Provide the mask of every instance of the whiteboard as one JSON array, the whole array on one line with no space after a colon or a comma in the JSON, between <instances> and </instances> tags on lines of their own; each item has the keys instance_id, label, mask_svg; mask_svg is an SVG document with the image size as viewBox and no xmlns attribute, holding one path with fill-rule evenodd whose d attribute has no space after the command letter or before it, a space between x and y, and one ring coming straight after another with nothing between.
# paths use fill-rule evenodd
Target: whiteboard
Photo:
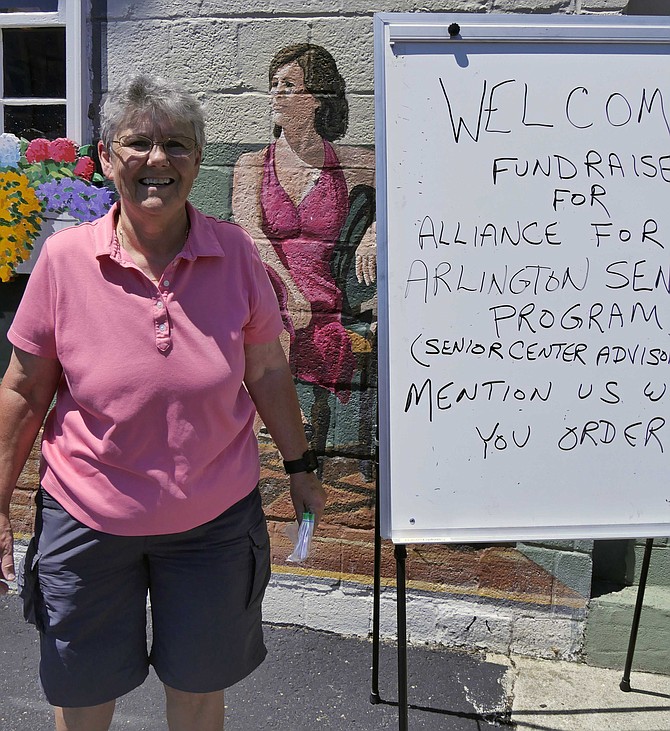
<instances>
[{"instance_id":1,"label":"whiteboard","mask_svg":"<svg viewBox=\"0 0 670 731\"><path fill-rule=\"evenodd\" d=\"M376 153L378 173L380 490L382 535L398 543L645 537L670 535L670 30L669 19L567 16L380 14L375 16Z\"/></svg>"}]
</instances>

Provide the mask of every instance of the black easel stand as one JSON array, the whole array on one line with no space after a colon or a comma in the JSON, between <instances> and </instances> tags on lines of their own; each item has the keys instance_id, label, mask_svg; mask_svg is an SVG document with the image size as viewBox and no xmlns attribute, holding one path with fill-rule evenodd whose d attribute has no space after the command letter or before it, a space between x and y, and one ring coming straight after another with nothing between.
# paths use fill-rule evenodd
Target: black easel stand
<instances>
[{"instance_id":1,"label":"black easel stand","mask_svg":"<svg viewBox=\"0 0 670 731\"><path fill-rule=\"evenodd\" d=\"M634 611L633 619L623 678L620 683L620 689L625 692L631 691L630 680L630 676L638 632L647 579L654 539L650 538L646 542L639 582L636 604Z\"/></svg>"},{"instance_id":2,"label":"black easel stand","mask_svg":"<svg viewBox=\"0 0 670 731\"><path fill-rule=\"evenodd\" d=\"M379 693L379 669L380 647L380 604L381 582L381 547L379 501L378 458L375 454L375 485L376 489L375 500L375 528L374 551L374 578L372 632L373 651L372 664L372 672L370 702L378 705L381 701Z\"/></svg>"},{"instance_id":3,"label":"black easel stand","mask_svg":"<svg viewBox=\"0 0 670 731\"><path fill-rule=\"evenodd\" d=\"M397 602L398 666L398 689L399 731L408 731L407 655L406 606L406 562L407 552L405 544L397 544L394 550L396 562ZM381 540L378 480L379 472L378 454L376 454L375 462L376 480L375 519L374 570L374 580L372 642L373 648L370 702L375 705L382 702L379 693L380 626L381 564ZM374 444L378 448L378 440Z\"/></svg>"},{"instance_id":4,"label":"black easel stand","mask_svg":"<svg viewBox=\"0 0 670 731\"><path fill-rule=\"evenodd\" d=\"M397 624L398 646L397 650L398 656L398 699L399 721L399 731L408 731L408 704L407 681L407 644L406 621L406 562L407 552L405 544L397 544L394 553L396 561L397 593Z\"/></svg>"}]
</instances>

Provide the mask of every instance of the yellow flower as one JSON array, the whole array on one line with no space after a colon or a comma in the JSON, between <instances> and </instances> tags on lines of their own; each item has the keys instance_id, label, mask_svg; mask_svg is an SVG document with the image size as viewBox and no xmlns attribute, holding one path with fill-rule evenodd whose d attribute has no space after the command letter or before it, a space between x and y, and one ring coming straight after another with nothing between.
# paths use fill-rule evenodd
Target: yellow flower
<instances>
[{"instance_id":1,"label":"yellow flower","mask_svg":"<svg viewBox=\"0 0 670 731\"><path fill-rule=\"evenodd\" d=\"M21 198L17 198L17 209L20 214L27 216L36 210L41 210L41 205L35 193L32 189L25 190L27 191L20 190Z\"/></svg>"},{"instance_id":2,"label":"yellow flower","mask_svg":"<svg viewBox=\"0 0 670 731\"><path fill-rule=\"evenodd\" d=\"M13 275L15 266L29 258L32 242L39 236L42 219L42 204L26 175L13 169L0 170L0 281L9 281Z\"/></svg>"},{"instance_id":3,"label":"yellow flower","mask_svg":"<svg viewBox=\"0 0 670 731\"><path fill-rule=\"evenodd\" d=\"M5 214L8 214L9 210L10 203L9 194L4 188L0 188L0 220L2 220Z\"/></svg>"}]
</instances>

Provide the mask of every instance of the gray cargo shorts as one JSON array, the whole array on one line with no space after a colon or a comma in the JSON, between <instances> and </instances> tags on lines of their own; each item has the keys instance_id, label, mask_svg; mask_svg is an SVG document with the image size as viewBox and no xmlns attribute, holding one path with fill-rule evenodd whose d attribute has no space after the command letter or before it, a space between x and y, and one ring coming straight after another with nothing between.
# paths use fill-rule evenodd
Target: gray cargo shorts
<instances>
[{"instance_id":1,"label":"gray cargo shorts","mask_svg":"<svg viewBox=\"0 0 670 731\"><path fill-rule=\"evenodd\" d=\"M95 531L75 520L42 487L38 493L36 529L18 576L26 619L38 627L41 643L40 680L49 704L65 707L81 707L101 704L126 694L145 681L150 663L166 686L188 692L213 692L233 685L253 671L266 657L261 620L261 604L270 575L269 538L258 489L212 521L183 533L142 537L116 536ZM147 596L150 604L151 623L147 623Z\"/></svg>"}]
</instances>

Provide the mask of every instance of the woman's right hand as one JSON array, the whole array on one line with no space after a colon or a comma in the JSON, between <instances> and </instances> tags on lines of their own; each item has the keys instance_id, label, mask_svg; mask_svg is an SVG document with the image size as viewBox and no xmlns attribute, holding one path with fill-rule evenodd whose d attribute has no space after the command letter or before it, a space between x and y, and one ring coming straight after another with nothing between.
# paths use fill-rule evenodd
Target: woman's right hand
<instances>
[{"instance_id":1,"label":"woman's right hand","mask_svg":"<svg viewBox=\"0 0 670 731\"><path fill-rule=\"evenodd\" d=\"M10 522L8 516L0 512L0 596L6 594L9 588L6 582L15 580L15 570L13 552L13 534Z\"/></svg>"},{"instance_id":2,"label":"woman's right hand","mask_svg":"<svg viewBox=\"0 0 670 731\"><path fill-rule=\"evenodd\" d=\"M13 534L9 516L11 497L53 398L63 370L58 360L34 355L14 347L9 366L0 383L0 450L0 595L6 594L8 587L6 582L14 580L15 574L13 551Z\"/></svg>"}]
</instances>

